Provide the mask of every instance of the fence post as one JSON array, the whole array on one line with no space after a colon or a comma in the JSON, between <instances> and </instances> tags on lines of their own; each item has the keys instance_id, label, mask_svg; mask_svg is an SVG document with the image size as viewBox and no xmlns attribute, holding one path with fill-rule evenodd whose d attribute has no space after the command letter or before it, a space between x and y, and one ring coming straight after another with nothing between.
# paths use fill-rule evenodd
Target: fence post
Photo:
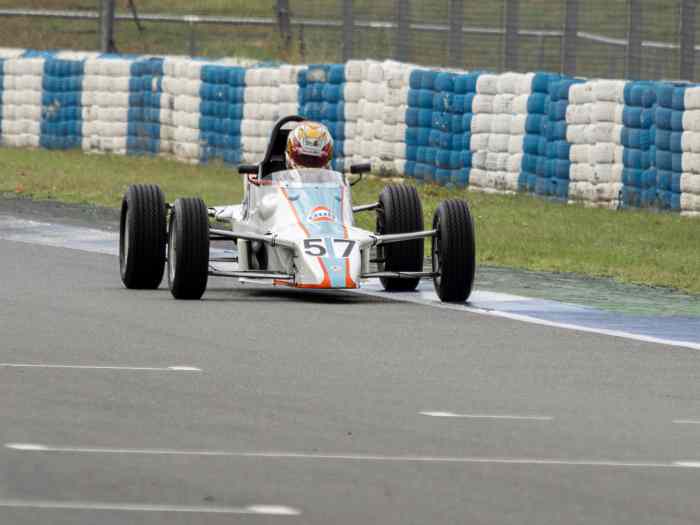
<instances>
[{"instance_id":1,"label":"fence post","mask_svg":"<svg viewBox=\"0 0 700 525\"><path fill-rule=\"evenodd\" d=\"M353 38L354 30L354 18L352 0L343 0L343 45L342 58L345 63L353 57L353 46L354 42Z\"/></svg>"},{"instance_id":2,"label":"fence post","mask_svg":"<svg viewBox=\"0 0 700 525\"><path fill-rule=\"evenodd\" d=\"M695 27L696 5L696 0L681 0L680 29L680 78L689 81L693 81L695 77Z\"/></svg>"},{"instance_id":3,"label":"fence post","mask_svg":"<svg viewBox=\"0 0 700 525\"><path fill-rule=\"evenodd\" d=\"M277 20L282 44L284 52L289 53L291 46L292 38L290 17L291 19L289 0L277 0L276 10Z\"/></svg>"},{"instance_id":4,"label":"fence post","mask_svg":"<svg viewBox=\"0 0 700 525\"><path fill-rule=\"evenodd\" d=\"M99 49L104 53L116 52L116 48L114 40L115 0L100 0L100 19L99 42Z\"/></svg>"},{"instance_id":5,"label":"fence post","mask_svg":"<svg viewBox=\"0 0 700 525\"><path fill-rule=\"evenodd\" d=\"M448 49L448 64L454 68L464 67L464 44L463 29L464 7L464 0L449 0L448 11L449 26Z\"/></svg>"},{"instance_id":6,"label":"fence post","mask_svg":"<svg viewBox=\"0 0 700 525\"><path fill-rule=\"evenodd\" d=\"M640 78L641 69L642 47L641 33L642 15L641 0L629 0L628 33L628 43L626 61L626 78L636 80Z\"/></svg>"},{"instance_id":7,"label":"fence post","mask_svg":"<svg viewBox=\"0 0 700 525\"><path fill-rule=\"evenodd\" d=\"M579 0L566 0L566 8L564 26L564 32L562 49L561 70L564 74L573 76L576 74L577 48L578 16Z\"/></svg>"},{"instance_id":8,"label":"fence post","mask_svg":"<svg viewBox=\"0 0 700 525\"><path fill-rule=\"evenodd\" d=\"M188 50L189 56L194 56L196 51L196 44L195 25L194 21L190 19L188 23L189 29L189 33Z\"/></svg>"},{"instance_id":9,"label":"fence post","mask_svg":"<svg viewBox=\"0 0 700 525\"><path fill-rule=\"evenodd\" d=\"M506 70L513 71L518 69L518 56L519 48L518 44L519 20L519 0L505 0L505 30L504 61L504 66Z\"/></svg>"},{"instance_id":10,"label":"fence post","mask_svg":"<svg viewBox=\"0 0 700 525\"><path fill-rule=\"evenodd\" d=\"M397 0L397 23L396 46L396 60L403 62L408 62L410 51L409 44L410 16L410 0Z\"/></svg>"},{"instance_id":11,"label":"fence post","mask_svg":"<svg viewBox=\"0 0 700 525\"><path fill-rule=\"evenodd\" d=\"M538 45L538 69L542 70L545 69L545 39L544 35L540 34L537 39Z\"/></svg>"}]
</instances>

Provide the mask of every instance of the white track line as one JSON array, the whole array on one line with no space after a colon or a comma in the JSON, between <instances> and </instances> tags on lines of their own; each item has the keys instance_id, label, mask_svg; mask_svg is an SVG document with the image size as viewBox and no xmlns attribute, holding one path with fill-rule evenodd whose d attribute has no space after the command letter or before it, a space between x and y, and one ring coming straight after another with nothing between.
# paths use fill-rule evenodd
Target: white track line
<instances>
[{"instance_id":1,"label":"white track line","mask_svg":"<svg viewBox=\"0 0 700 525\"><path fill-rule=\"evenodd\" d=\"M680 467L691 468L700 468L700 462L696 461L678 461L680 462L675 462L675 465Z\"/></svg>"},{"instance_id":2,"label":"white track line","mask_svg":"<svg viewBox=\"0 0 700 525\"><path fill-rule=\"evenodd\" d=\"M550 416L531 416L509 415L487 414L462 414L445 411L423 411L418 413L425 416L443 418L481 419L494 420L517 420L548 421L552 421L554 418Z\"/></svg>"},{"instance_id":3,"label":"white track line","mask_svg":"<svg viewBox=\"0 0 700 525\"><path fill-rule=\"evenodd\" d=\"M63 447L26 443L6 443L5 447L12 450L29 452L120 455L179 455L186 456L270 459L330 460L343 461L384 462L472 464L490 464L587 467L638 468L700 468L700 462L686 461L671 462L645 461L588 460L532 458L431 456L406 455L336 454L255 451L247 452L206 450L140 449L89 447Z\"/></svg>"},{"instance_id":4,"label":"white track line","mask_svg":"<svg viewBox=\"0 0 700 525\"><path fill-rule=\"evenodd\" d=\"M667 339L658 337L648 336L617 330L597 328L593 328L566 323L548 321L524 315L510 313L492 310L486 310L470 307L468 310L478 314L487 315L544 326L572 330L581 332L597 334L649 343L688 348L696 350L700 350L700 343Z\"/></svg>"},{"instance_id":5,"label":"white track line","mask_svg":"<svg viewBox=\"0 0 700 525\"><path fill-rule=\"evenodd\" d=\"M107 511L169 512L184 513L225 514L279 516L297 516L301 514L299 510L290 507L277 505L253 505L245 507L203 506L162 505L154 504L120 503L77 501L29 500L0 500L0 507L9 508L49 509L76 510Z\"/></svg>"},{"instance_id":6,"label":"white track line","mask_svg":"<svg viewBox=\"0 0 700 525\"><path fill-rule=\"evenodd\" d=\"M674 420L673 423L676 424L695 425L700 425L700 420Z\"/></svg>"},{"instance_id":7,"label":"white track line","mask_svg":"<svg viewBox=\"0 0 700 525\"><path fill-rule=\"evenodd\" d=\"M352 291L360 294L378 297L388 300L418 304L437 308L495 317L548 327L564 329L656 344L700 350L700 343L668 339L638 334L619 330L600 328L595 328L576 324L550 321L527 315L519 314L493 309L488 309L472 306L468 303L462 304L442 303L434 292L423 290L413 293L389 293L365 287Z\"/></svg>"},{"instance_id":8,"label":"white track line","mask_svg":"<svg viewBox=\"0 0 700 525\"><path fill-rule=\"evenodd\" d=\"M40 368L59 369L102 370L138 371L180 372L202 372L200 368L188 366L154 367L139 367L117 366L104 366L82 365L68 365L46 364L11 363L0 363L0 368Z\"/></svg>"}]
</instances>

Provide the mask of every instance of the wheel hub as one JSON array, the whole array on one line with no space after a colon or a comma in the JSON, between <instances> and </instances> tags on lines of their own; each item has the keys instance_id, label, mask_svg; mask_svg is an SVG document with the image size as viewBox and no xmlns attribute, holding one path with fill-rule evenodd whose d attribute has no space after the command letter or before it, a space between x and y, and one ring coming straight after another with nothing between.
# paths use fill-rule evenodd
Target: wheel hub
<instances>
[{"instance_id":1,"label":"wheel hub","mask_svg":"<svg viewBox=\"0 0 700 525\"><path fill-rule=\"evenodd\" d=\"M172 220L170 229L169 233L168 246L168 274L171 283L175 280L176 270L176 259L177 251L176 240L176 236L174 232L175 228L175 220Z\"/></svg>"}]
</instances>

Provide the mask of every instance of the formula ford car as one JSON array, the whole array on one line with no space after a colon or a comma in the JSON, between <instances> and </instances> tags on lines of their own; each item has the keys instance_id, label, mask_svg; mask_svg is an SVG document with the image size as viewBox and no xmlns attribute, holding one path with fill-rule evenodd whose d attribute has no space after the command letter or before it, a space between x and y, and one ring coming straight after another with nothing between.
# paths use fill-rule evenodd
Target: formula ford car
<instances>
[{"instance_id":1,"label":"formula ford car","mask_svg":"<svg viewBox=\"0 0 700 525\"><path fill-rule=\"evenodd\" d=\"M121 278L126 287L132 289L156 289L160 284L166 264L170 291L176 299L200 299L206 289L208 276L223 276L300 288L329 289L351 289L360 287L363 279L379 278L386 291L412 291L421 278L432 278L437 295L444 302L464 302L471 293L475 271L475 244L473 223L467 203L460 200L444 200L435 211L431 230L424 230L421 201L414 187L403 184L386 185L376 203L352 207L351 186L362 179L362 174L371 170L369 164L352 165L350 171L357 176L351 184L342 173L324 169L286 169L284 152L289 132L302 117L290 116L279 120L274 127L264 160L259 165L241 165L238 171L244 175L245 196L242 205L208 208L200 198L181 198L167 205L162 192L156 185L132 185L124 196L121 212L119 256ZM353 214L371 210L376 211L376 232L370 232L354 226ZM210 241L232 241L237 249L226 252L223 258L210 249ZM424 238L432 238L432 269L423 270ZM216 228L216 222L225 222L229 227Z\"/></svg>"}]
</instances>

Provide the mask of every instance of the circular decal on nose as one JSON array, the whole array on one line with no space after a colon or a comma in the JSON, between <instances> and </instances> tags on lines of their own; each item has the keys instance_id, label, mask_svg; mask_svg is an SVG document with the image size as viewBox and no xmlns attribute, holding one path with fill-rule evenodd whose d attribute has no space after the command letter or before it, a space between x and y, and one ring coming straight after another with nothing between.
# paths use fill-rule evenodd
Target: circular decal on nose
<instances>
[{"instance_id":1,"label":"circular decal on nose","mask_svg":"<svg viewBox=\"0 0 700 525\"><path fill-rule=\"evenodd\" d=\"M334 220L333 214L329 208L325 206L318 206L313 208L311 212L308 217L309 222L329 222Z\"/></svg>"}]
</instances>

